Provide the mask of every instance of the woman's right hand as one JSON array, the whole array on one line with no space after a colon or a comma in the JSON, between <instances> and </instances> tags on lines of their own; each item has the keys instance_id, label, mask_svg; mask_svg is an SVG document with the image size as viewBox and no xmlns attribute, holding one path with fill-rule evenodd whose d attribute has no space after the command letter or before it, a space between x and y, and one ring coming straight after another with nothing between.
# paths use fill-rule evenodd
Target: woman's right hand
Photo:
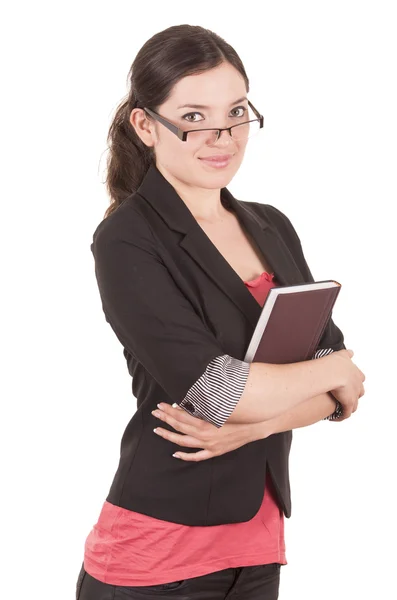
<instances>
[{"instance_id":1,"label":"woman's right hand","mask_svg":"<svg viewBox=\"0 0 397 600\"><path fill-rule=\"evenodd\" d=\"M365 380L365 375L355 364L351 359L354 353L351 349L344 349L329 354L329 358L333 360L333 368L339 372L341 381L344 383L333 390L329 390L333 395L341 404L343 408L343 419L349 418L353 412L357 411L358 405L358 400L363 396L365 392L363 384Z\"/></svg>"}]
</instances>

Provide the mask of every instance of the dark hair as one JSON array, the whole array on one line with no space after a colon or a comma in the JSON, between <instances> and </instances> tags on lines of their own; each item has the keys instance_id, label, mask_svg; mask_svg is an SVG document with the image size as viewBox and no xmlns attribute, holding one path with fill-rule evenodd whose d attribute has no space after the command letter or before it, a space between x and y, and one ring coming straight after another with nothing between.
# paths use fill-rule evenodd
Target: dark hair
<instances>
[{"instance_id":1,"label":"dark hair","mask_svg":"<svg viewBox=\"0 0 397 600\"><path fill-rule=\"evenodd\" d=\"M245 80L247 92L249 91L249 81L241 60L235 50L223 38L206 28L185 24L170 27L152 36L139 50L129 71L129 93L121 102L117 108L108 133L109 154L107 160L107 177L105 182L111 202L104 216L109 216L126 198L137 190L151 164L155 164L154 148L146 146L137 134L129 119L131 112L134 108L148 107L157 112L159 106L167 100L175 84L185 76L197 74L216 67L226 61L238 70Z\"/></svg>"}]
</instances>

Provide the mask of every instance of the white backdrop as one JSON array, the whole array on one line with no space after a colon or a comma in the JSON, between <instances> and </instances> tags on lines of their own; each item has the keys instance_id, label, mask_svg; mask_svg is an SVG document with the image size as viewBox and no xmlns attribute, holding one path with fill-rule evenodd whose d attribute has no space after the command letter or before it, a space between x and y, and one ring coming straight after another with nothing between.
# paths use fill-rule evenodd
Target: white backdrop
<instances>
[{"instance_id":1,"label":"white backdrop","mask_svg":"<svg viewBox=\"0 0 397 600\"><path fill-rule=\"evenodd\" d=\"M344 333L346 346L355 350L354 362L366 373L365 393L354 416L342 423L321 422L295 431L291 455L292 517L286 521L287 566L281 569L280 599L393 598L396 526L395 445L396 392L394 383L396 326L395 225L397 144L396 35L396 7L394 1L271 1L254 4L168 2L156 8L139 2L21 2L10 5L3 19L2 62L3 201L2 205L3 323L3 493L3 598L36 598L66 600L72 598L83 555L85 539L98 517L118 463L121 434L136 408L122 348L103 316L90 248L93 232L108 206L104 183L106 135L116 105L125 94L127 73L138 50L149 37L168 26L185 23L205 26L224 37L240 54L251 82L249 97L265 118L264 131L248 145L243 165L228 187L238 199L272 204L284 212L295 226L315 280L333 278L343 284L332 317Z\"/></svg>"}]
</instances>

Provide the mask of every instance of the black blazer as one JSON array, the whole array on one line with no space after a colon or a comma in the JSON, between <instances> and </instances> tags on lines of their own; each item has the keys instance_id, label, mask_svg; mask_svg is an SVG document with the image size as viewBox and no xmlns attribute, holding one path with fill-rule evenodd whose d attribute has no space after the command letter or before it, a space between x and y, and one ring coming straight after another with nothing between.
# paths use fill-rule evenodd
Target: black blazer
<instances>
[{"instance_id":1,"label":"black blazer","mask_svg":"<svg viewBox=\"0 0 397 600\"><path fill-rule=\"evenodd\" d=\"M180 403L214 357L228 354L242 361L262 308L238 275L210 240L168 180L152 164L137 192L130 196L95 229L91 246L95 261L95 271L105 316L122 345L132 382L132 391L137 400L137 409L126 427L121 440L120 461L106 500L115 505L160 519L186 525L203 526L249 521L257 512L263 499L267 464L276 491L279 504L287 518L291 516L291 506L288 461L293 431L283 432L248 444L224 455L195 463L176 459L171 455L178 450L197 452L196 448L181 447L153 433L153 428L160 423L151 413L159 402ZM279 286L314 281L305 259L299 238L288 218L276 208L266 204L238 200L225 188L221 189L221 200L224 207L234 212L273 270ZM318 348L331 348L335 351L345 348L343 334L330 318ZM173 429L162 421L160 427Z\"/></svg>"}]
</instances>

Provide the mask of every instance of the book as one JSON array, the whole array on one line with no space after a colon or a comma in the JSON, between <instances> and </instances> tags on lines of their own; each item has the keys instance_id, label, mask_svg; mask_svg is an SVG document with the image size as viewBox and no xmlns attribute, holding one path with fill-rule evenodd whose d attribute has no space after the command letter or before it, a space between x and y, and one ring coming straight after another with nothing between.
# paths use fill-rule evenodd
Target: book
<instances>
[{"instance_id":1,"label":"book","mask_svg":"<svg viewBox=\"0 0 397 600\"><path fill-rule=\"evenodd\" d=\"M315 351L331 316L333 308L341 288L341 284L333 280L322 281L270 288L257 323L248 346L244 360L248 362L261 362L277 364L283 364L303 361L311 359Z\"/></svg>"}]
</instances>

